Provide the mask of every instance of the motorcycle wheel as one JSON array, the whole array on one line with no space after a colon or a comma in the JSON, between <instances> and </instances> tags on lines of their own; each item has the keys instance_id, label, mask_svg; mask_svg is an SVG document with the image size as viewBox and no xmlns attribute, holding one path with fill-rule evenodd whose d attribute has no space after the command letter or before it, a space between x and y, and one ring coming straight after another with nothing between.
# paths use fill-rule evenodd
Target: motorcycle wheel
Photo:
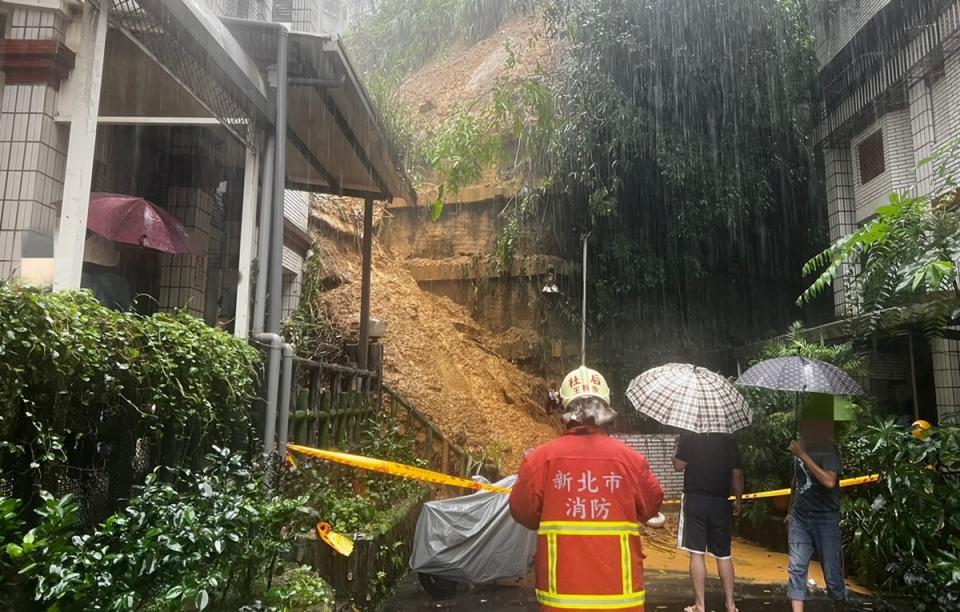
<instances>
[{"instance_id":1,"label":"motorcycle wheel","mask_svg":"<svg viewBox=\"0 0 960 612\"><path fill-rule=\"evenodd\" d=\"M418 573L418 579L423 589L434 598L442 599L452 597L456 592L459 583L455 581L430 574L424 573Z\"/></svg>"}]
</instances>

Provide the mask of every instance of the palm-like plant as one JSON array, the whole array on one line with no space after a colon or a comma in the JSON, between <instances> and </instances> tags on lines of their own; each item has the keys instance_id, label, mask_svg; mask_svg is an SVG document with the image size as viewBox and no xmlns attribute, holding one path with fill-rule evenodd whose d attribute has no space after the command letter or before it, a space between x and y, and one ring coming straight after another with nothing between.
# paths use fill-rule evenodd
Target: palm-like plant
<instances>
[{"instance_id":1,"label":"palm-like plant","mask_svg":"<svg viewBox=\"0 0 960 612\"><path fill-rule=\"evenodd\" d=\"M822 341L811 341L805 335L805 331L801 322L797 321L790 325L784 338L773 340L765 344L761 350L753 359L752 364L769 359L790 356L799 356L826 362L836 366L848 373L855 376L864 374L864 362L862 357L854 348L852 343L848 342L833 345L827 344Z\"/></svg>"},{"instance_id":2,"label":"palm-like plant","mask_svg":"<svg viewBox=\"0 0 960 612\"><path fill-rule=\"evenodd\" d=\"M941 188L932 194L912 197L894 193L886 206L879 208L875 218L855 232L840 239L805 264L802 272L807 275L820 271L819 275L798 300L799 305L808 302L826 290L849 269L853 271L852 277L844 279L848 293L861 307L863 316L857 319L867 325L869 331L912 324L922 325L929 334L939 334L960 315L960 285L957 264L960 259L960 190L951 170L958 158L954 149L943 155L938 171Z\"/></svg>"}]
</instances>

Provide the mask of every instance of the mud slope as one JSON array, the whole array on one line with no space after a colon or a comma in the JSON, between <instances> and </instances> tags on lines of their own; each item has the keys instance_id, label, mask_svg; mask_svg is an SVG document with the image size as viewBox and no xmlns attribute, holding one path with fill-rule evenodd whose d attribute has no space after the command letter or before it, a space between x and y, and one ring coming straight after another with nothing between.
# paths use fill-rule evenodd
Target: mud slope
<instances>
[{"instance_id":1,"label":"mud slope","mask_svg":"<svg viewBox=\"0 0 960 612\"><path fill-rule=\"evenodd\" d=\"M534 447L556 437L559 431L557 423L543 413L544 381L525 373L496 353L494 347L501 344L501 339L477 325L464 308L447 299L422 291L401 263L375 245L371 316L388 322L385 344L385 380L435 421L452 440L476 453L501 461L504 471L516 470L524 449ZM360 285L359 245L353 224L343 222L353 214L349 200L315 202L312 221L323 263L324 275L337 278L340 286L320 294L326 309L339 329L357 330L359 319Z\"/></svg>"}]
</instances>

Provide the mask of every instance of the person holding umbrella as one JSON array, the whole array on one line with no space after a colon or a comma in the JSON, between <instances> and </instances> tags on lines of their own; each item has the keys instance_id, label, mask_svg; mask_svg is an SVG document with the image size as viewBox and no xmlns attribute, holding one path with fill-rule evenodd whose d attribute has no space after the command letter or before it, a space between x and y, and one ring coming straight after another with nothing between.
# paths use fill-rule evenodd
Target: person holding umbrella
<instances>
[{"instance_id":1,"label":"person holding umbrella","mask_svg":"<svg viewBox=\"0 0 960 612\"><path fill-rule=\"evenodd\" d=\"M752 411L744 398L729 381L708 369L688 364L669 364L646 371L633 380L626 394L637 410L664 424L689 431L680 437L674 460L675 469L684 471L684 490L678 534L678 547L688 552L690 557L690 572L694 593L694 604L685 608L685 612L705 612L705 602L706 553L715 557L723 588L727 612L734 612L736 608L734 597L734 571L731 555L731 513L738 510L743 490L743 474L739 451L730 433L749 425L752 420ZM737 499L732 506L727 498L732 491Z\"/></svg>"},{"instance_id":2,"label":"person holding umbrella","mask_svg":"<svg viewBox=\"0 0 960 612\"><path fill-rule=\"evenodd\" d=\"M794 355L764 360L754 365L739 377L737 384L794 393L796 404L795 425L801 437L788 445L794 464L794 478L791 505L787 515L789 555L787 595L795 612L802 612L807 594L807 573L814 551L819 554L828 592L837 609L846 609L847 590L844 581L842 542L839 511L840 505L839 479L842 471L839 454L834 443L833 426L835 420L849 420L851 416L848 404L838 396L855 396L864 394L861 386L838 366L800 355ZM801 393L805 398L805 406L801 414Z\"/></svg>"},{"instance_id":3,"label":"person holding umbrella","mask_svg":"<svg viewBox=\"0 0 960 612\"><path fill-rule=\"evenodd\" d=\"M744 487L744 475L739 449L733 435L722 433L690 433L679 436L673 463L676 470L685 472L678 533L678 548L688 552L690 559L689 569L695 597L695 605L685 608L685 612L705 612L706 553L715 558L724 593L727 612L733 612L737 609L734 600L734 569L731 551L732 515L739 515ZM728 498L732 494L736 500L731 503Z\"/></svg>"},{"instance_id":4,"label":"person holding umbrella","mask_svg":"<svg viewBox=\"0 0 960 612\"><path fill-rule=\"evenodd\" d=\"M796 458L790 508L787 515L789 554L787 595L791 602L793 612L802 612L807 594L807 574L814 552L818 554L825 579L828 593L837 609L845 609L847 592L844 580L842 538L840 526L840 492L839 481L842 470L841 460L834 439L834 397L816 394L809 397L801 414L799 426L800 440L790 441L789 450Z\"/></svg>"}]
</instances>

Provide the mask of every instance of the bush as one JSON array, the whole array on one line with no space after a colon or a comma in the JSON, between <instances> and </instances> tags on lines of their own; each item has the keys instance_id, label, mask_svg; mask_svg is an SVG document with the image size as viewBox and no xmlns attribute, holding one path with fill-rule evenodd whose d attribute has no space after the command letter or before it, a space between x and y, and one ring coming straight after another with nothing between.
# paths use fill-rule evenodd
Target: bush
<instances>
[{"instance_id":1,"label":"bush","mask_svg":"<svg viewBox=\"0 0 960 612\"><path fill-rule=\"evenodd\" d=\"M23 534L22 523L12 517L18 502L0 497L0 533L4 543L0 556L0 571L4 581L1 598L17 610L31 598L45 607L60 610L161 610L202 609L242 603L263 592L287 608L299 596L318 604L324 593L323 584L301 571L289 575L271 589L274 574L281 573L279 558L289 550L292 539L312 523L303 498L289 499L274 493L264 484L263 467L228 451L219 449L208 457L209 465L201 471L175 470L177 486L160 481L157 472L151 475L127 508L107 519L90 534L74 535L79 506L70 496L57 500L44 492L44 504L36 510L41 520L37 526Z\"/></svg>"},{"instance_id":2,"label":"bush","mask_svg":"<svg viewBox=\"0 0 960 612\"><path fill-rule=\"evenodd\" d=\"M109 505L94 519L98 520L113 510L113 501L127 496L131 485L142 477L150 466L200 459L213 444L235 446L235 434L250 435L248 407L254 393L259 355L243 341L211 328L184 313L162 313L147 317L103 308L88 291L52 293L0 281L0 465L12 491L25 504L21 513L31 518L29 511L40 503L39 490L60 491L70 481L97 480L106 484ZM141 464L138 478L133 463Z\"/></svg>"},{"instance_id":3,"label":"bush","mask_svg":"<svg viewBox=\"0 0 960 612\"><path fill-rule=\"evenodd\" d=\"M378 533L388 528L397 517L397 513L406 510L405 502L426 493L426 487L417 481L320 462L316 460L297 458L302 471L290 488L307 496L311 507L315 509L320 519L331 524L334 530L345 533ZM371 457L425 467L425 462L415 456L410 441L401 434L394 423L368 421L363 428L364 433L356 448L345 450Z\"/></svg>"},{"instance_id":4,"label":"bush","mask_svg":"<svg viewBox=\"0 0 960 612\"><path fill-rule=\"evenodd\" d=\"M879 484L853 491L845 497L842 517L848 557L853 559L856 572L876 588L908 595L921 610L940 610L957 609L960 604L960 560L957 553L960 548L960 427L940 427L921 439L916 438L906 429L887 419L859 432L868 447L868 462L880 472L881 480Z\"/></svg>"}]
</instances>

